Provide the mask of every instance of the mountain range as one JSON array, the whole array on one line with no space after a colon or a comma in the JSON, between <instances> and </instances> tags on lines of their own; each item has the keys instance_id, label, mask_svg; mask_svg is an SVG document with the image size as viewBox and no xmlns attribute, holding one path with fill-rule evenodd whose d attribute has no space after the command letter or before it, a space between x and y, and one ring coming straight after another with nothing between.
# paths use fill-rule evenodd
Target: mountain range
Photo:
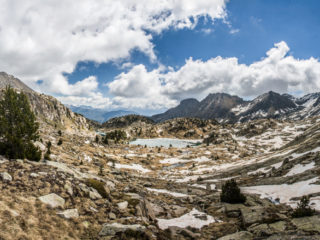
<instances>
[{"instance_id":1,"label":"mountain range","mask_svg":"<svg viewBox=\"0 0 320 240\"><path fill-rule=\"evenodd\" d=\"M156 122L161 122L172 118L189 117L194 117L202 119L215 119L220 122L224 123L244 122L250 120L264 118L293 119L301 119L320 114L320 93L312 93L298 98L288 94L281 94L271 91L261 95L250 101L247 101L237 96L233 96L226 93L218 93L210 94L201 101L194 99L186 99L180 102L178 106L172 108L161 114L154 115L150 118Z\"/></svg>"},{"instance_id":2,"label":"mountain range","mask_svg":"<svg viewBox=\"0 0 320 240\"><path fill-rule=\"evenodd\" d=\"M243 122L251 120L265 118L288 119L297 120L318 115L320 115L320 93L314 93L308 94L302 97L295 97L289 94L281 94L271 91L269 91L249 101L236 96L225 93L216 93L210 94L201 101L193 98L182 100L178 106L170 109L163 113L154 115L150 117L154 122L162 122L171 119L184 117L189 118L214 119L222 123L228 123ZM16 89L24 91L28 96L33 109L40 118L42 116L51 121L56 120L63 123L65 118L78 122L79 125L85 125L85 120L73 113L79 113L89 119L95 120L101 123L105 122L112 118L135 114L133 111L121 110L109 111L101 109L97 109L86 106L74 107L76 106L65 106L53 97L38 93L34 91L21 81L13 76L0 71L0 89L4 89L8 85Z\"/></svg>"}]
</instances>

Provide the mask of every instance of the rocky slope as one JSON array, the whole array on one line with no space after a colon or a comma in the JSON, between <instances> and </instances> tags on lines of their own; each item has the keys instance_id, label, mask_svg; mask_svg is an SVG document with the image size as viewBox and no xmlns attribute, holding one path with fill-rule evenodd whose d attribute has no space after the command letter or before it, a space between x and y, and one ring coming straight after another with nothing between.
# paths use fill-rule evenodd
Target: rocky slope
<instances>
[{"instance_id":1,"label":"rocky slope","mask_svg":"<svg viewBox=\"0 0 320 240\"><path fill-rule=\"evenodd\" d=\"M109 146L95 141L95 136L64 132L60 135L54 129L46 128L41 133L42 142L52 141L51 160L34 163L27 160L9 160L2 157L0 167L1 209L0 213L1 225L0 238L5 239L54 239L58 237L64 239L222 239L319 239L320 231L319 227L320 217L318 213L310 217L292 218L291 214L301 196L307 194L311 196L311 207L320 210L319 160L320 148L320 118L314 118L301 121L258 120L230 125L222 125L197 119L192 122L181 119L165 122L165 129L176 124L185 128L183 132L195 129L202 129L204 138L210 138L209 142L197 146L177 147L153 147L123 144ZM220 201L221 185L230 178L235 178L248 199L244 204L228 204ZM39 142L41 149L46 152L45 145ZM60 138L64 142L60 145L56 144ZM179 132L173 131L171 136Z\"/></svg>"},{"instance_id":2,"label":"rocky slope","mask_svg":"<svg viewBox=\"0 0 320 240\"><path fill-rule=\"evenodd\" d=\"M5 87L9 85L18 91L22 91L28 96L32 109L36 115L39 122L41 128L45 128L49 125L63 130L70 131L88 130L90 126L89 122L82 116L76 113L74 113L55 98L54 97L39 93L34 91L18 79L12 76L2 72L0 75L0 96L5 88Z\"/></svg>"},{"instance_id":3,"label":"rocky slope","mask_svg":"<svg viewBox=\"0 0 320 240\"><path fill-rule=\"evenodd\" d=\"M280 94L270 91L250 101L246 101L236 96L232 96L228 94L222 93L209 94L206 98L199 102L195 99L183 100L177 107L170 109L164 113L152 116L152 119L159 122L178 117L195 117L203 119L216 119L220 122L225 122L234 123L239 121L243 122L256 119L266 118L289 119L302 119L308 117L320 115L320 93L309 94L300 98L296 98L288 94Z\"/></svg>"},{"instance_id":4,"label":"rocky slope","mask_svg":"<svg viewBox=\"0 0 320 240\"><path fill-rule=\"evenodd\" d=\"M213 239L227 240L258 239L320 239L320 117L312 117L300 120L284 119L260 119L232 124L220 124L212 120L178 118L156 124L148 119L138 116L125 117L113 120L105 131L113 130L121 125L121 129L134 136L138 136L141 127L141 137L150 139L144 144L136 145L127 143L107 145L96 139L96 132L77 127L77 131L58 131L59 119L65 124L71 119L65 116L51 120L41 120L44 127L40 129L41 141L35 143L43 152L47 152L46 143L52 142L50 159L33 162L23 159L10 159L0 156L0 239L124 239L177 240L192 239L202 240ZM247 200L242 204L230 204L220 201L221 186L229 179L236 179ZM315 214L309 217L293 218L292 212L303 195L309 195ZM152 137L168 137L174 143L190 138L203 140L201 144L162 147L160 141ZM42 96L33 101L42 103L46 106L54 102L49 96L47 101ZM38 116L45 117L47 107L32 105L39 109ZM53 105L51 110L61 114L67 114L61 105L61 110Z\"/></svg>"}]
</instances>

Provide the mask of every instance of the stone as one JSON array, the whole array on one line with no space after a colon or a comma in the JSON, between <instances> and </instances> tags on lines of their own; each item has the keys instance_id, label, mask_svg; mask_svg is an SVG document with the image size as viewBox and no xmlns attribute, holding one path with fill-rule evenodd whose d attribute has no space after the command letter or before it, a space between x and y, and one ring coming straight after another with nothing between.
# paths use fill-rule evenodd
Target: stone
<instances>
[{"instance_id":1,"label":"stone","mask_svg":"<svg viewBox=\"0 0 320 240\"><path fill-rule=\"evenodd\" d=\"M30 177L36 178L40 176L40 175L36 173L32 173L31 172Z\"/></svg>"},{"instance_id":2,"label":"stone","mask_svg":"<svg viewBox=\"0 0 320 240\"><path fill-rule=\"evenodd\" d=\"M74 218L78 218L79 216L78 210L76 209L69 209L58 213L58 215L62 217L67 219Z\"/></svg>"},{"instance_id":3,"label":"stone","mask_svg":"<svg viewBox=\"0 0 320 240\"><path fill-rule=\"evenodd\" d=\"M97 192L98 191L92 188L90 188L91 190L89 193L90 200L91 199L93 200L100 199L103 197Z\"/></svg>"},{"instance_id":4,"label":"stone","mask_svg":"<svg viewBox=\"0 0 320 240\"><path fill-rule=\"evenodd\" d=\"M117 204L119 209L122 210L126 209L128 206L128 202L126 201L122 202L121 202Z\"/></svg>"},{"instance_id":5,"label":"stone","mask_svg":"<svg viewBox=\"0 0 320 240\"><path fill-rule=\"evenodd\" d=\"M79 187L81 190L82 191L85 193L89 194L90 190L88 186L82 183L81 184L80 182Z\"/></svg>"},{"instance_id":6,"label":"stone","mask_svg":"<svg viewBox=\"0 0 320 240\"><path fill-rule=\"evenodd\" d=\"M251 232L244 231L240 231L242 232L238 232L233 234L227 235L218 239L219 240L252 240L254 239L253 234L249 233Z\"/></svg>"},{"instance_id":7,"label":"stone","mask_svg":"<svg viewBox=\"0 0 320 240\"><path fill-rule=\"evenodd\" d=\"M297 227L297 229L308 232L319 232L320 234L320 216L316 215L315 216L309 217L296 218L292 219L292 223Z\"/></svg>"},{"instance_id":8,"label":"stone","mask_svg":"<svg viewBox=\"0 0 320 240\"><path fill-rule=\"evenodd\" d=\"M108 213L109 219L114 220L117 218L115 214L111 212L109 214Z\"/></svg>"},{"instance_id":9,"label":"stone","mask_svg":"<svg viewBox=\"0 0 320 240\"><path fill-rule=\"evenodd\" d=\"M271 235L277 233L284 232L286 229L286 222L282 221L280 221L270 224L265 224L253 225L248 228L249 231L253 233L257 236L266 236Z\"/></svg>"},{"instance_id":10,"label":"stone","mask_svg":"<svg viewBox=\"0 0 320 240\"><path fill-rule=\"evenodd\" d=\"M286 230L286 222L284 221L280 221L270 224L269 225L270 228L276 232L282 232Z\"/></svg>"},{"instance_id":11,"label":"stone","mask_svg":"<svg viewBox=\"0 0 320 240\"><path fill-rule=\"evenodd\" d=\"M228 217L235 218L239 217L241 215L240 210L243 208L248 208L242 204L234 204L224 203L224 211Z\"/></svg>"},{"instance_id":12,"label":"stone","mask_svg":"<svg viewBox=\"0 0 320 240\"><path fill-rule=\"evenodd\" d=\"M106 180L106 185L110 190L114 190L115 188L115 184L112 182L108 180L107 182Z\"/></svg>"},{"instance_id":13,"label":"stone","mask_svg":"<svg viewBox=\"0 0 320 240\"><path fill-rule=\"evenodd\" d=\"M129 230L137 232L141 232L145 230L146 228L143 226L139 224L128 225L124 225L119 223L113 223L111 224L105 223L102 227L101 231L99 233L100 236L113 236L120 232L124 232L127 230Z\"/></svg>"},{"instance_id":14,"label":"stone","mask_svg":"<svg viewBox=\"0 0 320 240\"><path fill-rule=\"evenodd\" d=\"M48 205L53 208L59 207L63 207L65 203L65 200L61 197L54 193L49 194L44 196L39 197L39 200L44 203Z\"/></svg>"},{"instance_id":15,"label":"stone","mask_svg":"<svg viewBox=\"0 0 320 240\"><path fill-rule=\"evenodd\" d=\"M152 203L150 203L152 209L156 217L163 216L164 216L166 212L163 207L160 206L156 204Z\"/></svg>"},{"instance_id":16,"label":"stone","mask_svg":"<svg viewBox=\"0 0 320 240\"><path fill-rule=\"evenodd\" d=\"M260 206L257 206L253 207L249 207L241 208L241 212L242 220L244 226L249 226L255 223L270 223L275 222L282 219L277 215L277 214L274 209L271 209Z\"/></svg>"},{"instance_id":17,"label":"stone","mask_svg":"<svg viewBox=\"0 0 320 240\"><path fill-rule=\"evenodd\" d=\"M185 207L183 207L176 205L174 205L170 208L172 208L173 213L175 217L179 217L184 214L190 211L189 210L189 209Z\"/></svg>"},{"instance_id":18,"label":"stone","mask_svg":"<svg viewBox=\"0 0 320 240\"><path fill-rule=\"evenodd\" d=\"M33 143L35 144L34 145L37 147L43 152L46 150L46 146L42 143L38 141L37 141Z\"/></svg>"},{"instance_id":19,"label":"stone","mask_svg":"<svg viewBox=\"0 0 320 240\"><path fill-rule=\"evenodd\" d=\"M0 177L1 177L3 181L8 181L8 182L12 181L12 177L9 173L5 172L1 172L3 173L0 173Z\"/></svg>"},{"instance_id":20,"label":"stone","mask_svg":"<svg viewBox=\"0 0 320 240\"><path fill-rule=\"evenodd\" d=\"M70 181L67 181L64 186L64 188L70 196L73 196L73 190L72 185Z\"/></svg>"}]
</instances>

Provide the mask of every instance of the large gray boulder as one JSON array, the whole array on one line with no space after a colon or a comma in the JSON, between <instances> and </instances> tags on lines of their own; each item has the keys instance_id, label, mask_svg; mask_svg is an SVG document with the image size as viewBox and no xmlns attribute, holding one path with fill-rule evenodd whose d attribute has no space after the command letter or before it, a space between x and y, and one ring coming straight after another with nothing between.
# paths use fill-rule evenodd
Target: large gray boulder
<instances>
[{"instance_id":1,"label":"large gray boulder","mask_svg":"<svg viewBox=\"0 0 320 240\"><path fill-rule=\"evenodd\" d=\"M39 200L44 203L48 205L53 208L60 207L64 207L65 201L63 198L54 193L52 193L47 195L39 197Z\"/></svg>"},{"instance_id":2,"label":"large gray boulder","mask_svg":"<svg viewBox=\"0 0 320 240\"><path fill-rule=\"evenodd\" d=\"M254 239L253 234L249 233L251 232L244 231L240 231L242 232L238 232L233 234L227 235L218 239L219 240L252 240Z\"/></svg>"},{"instance_id":3,"label":"large gray boulder","mask_svg":"<svg viewBox=\"0 0 320 240\"><path fill-rule=\"evenodd\" d=\"M58 215L64 218L68 219L73 218L75 219L79 217L79 214L77 209L69 209L58 213Z\"/></svg>"},{"instance_id":4,"label":"large gray boulder","mask_svg":"<svg viewBox=\"0 0 320 240\"><path fill-rule=\"evenodd\" d=\"M0 173L0 176L3 181L8 181L8 182L12 181L12 177L9 173L5 172L1 172L3 173Z\"/></svg>"},{"instance_id":5,"label":"large gray boulder","mask_svg":"<svg viewBox=\"0 0 320 240\"><path fill-rule=\"evenodd\" d=\"M300 230L308 232L316 232L320 233L320 216L316 215L316 216L309 217L297 218L292 219L292 223Z\"/></svg>"}]
</instances>

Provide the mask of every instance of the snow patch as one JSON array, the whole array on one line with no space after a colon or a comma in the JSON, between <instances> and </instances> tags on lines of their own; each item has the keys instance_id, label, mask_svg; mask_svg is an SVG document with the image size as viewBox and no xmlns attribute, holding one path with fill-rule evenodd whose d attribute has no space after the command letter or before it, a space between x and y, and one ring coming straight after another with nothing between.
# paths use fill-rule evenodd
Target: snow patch
<instances>
[{"instance_id":1,"label":"snow patch","mask_svg":"<svg viewBox=\"0 0 320 240\"><path fill-rule=\"evenodd\" d=\"M186 214L178 218L168 219L157 219L158 221L158 226L163 230L169 228L170 226L174 226L182 228L185 228L189 226L194 228L198 228L199 229L206 225L208 225L215 222L221 222L216 220L211 216L206 214L195 209L193 209L193 210Z\"/></svg>"}]
</instances>

